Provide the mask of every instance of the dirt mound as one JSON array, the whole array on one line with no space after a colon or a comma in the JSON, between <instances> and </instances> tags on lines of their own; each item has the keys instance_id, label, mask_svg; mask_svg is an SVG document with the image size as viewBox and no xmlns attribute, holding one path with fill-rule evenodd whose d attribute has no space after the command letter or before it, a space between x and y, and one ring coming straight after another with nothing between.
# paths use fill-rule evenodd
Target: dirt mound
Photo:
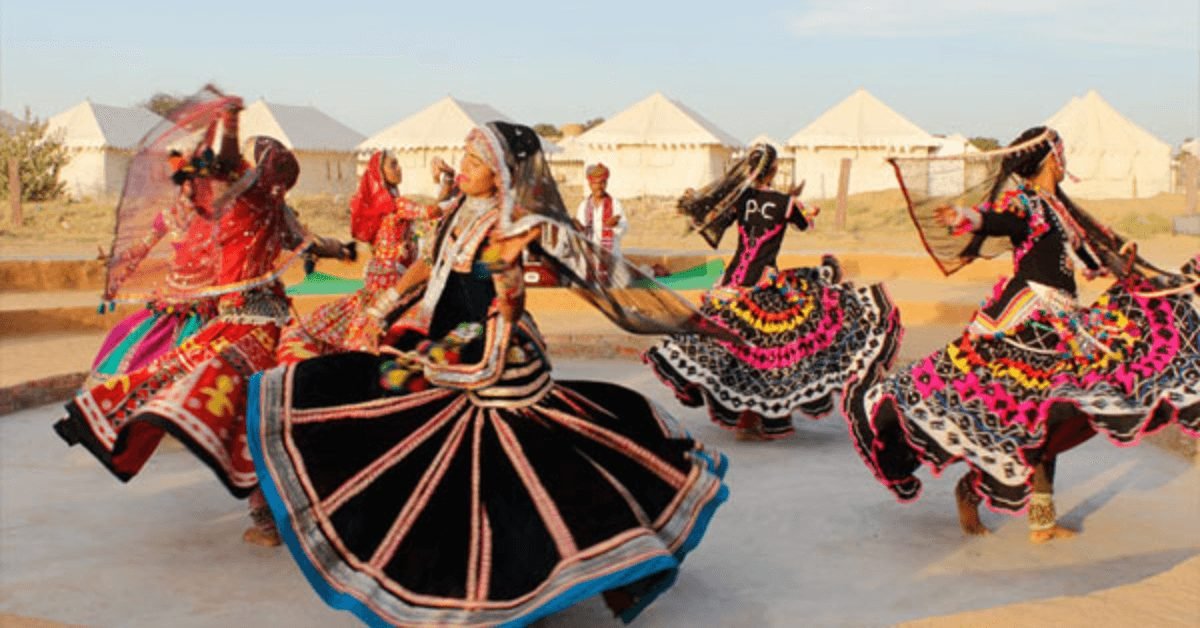
<instances>
[{"instance_id":1,"label":"dirt mound","mask_svg":"<svg viewBox=\"0 0 1200 628\"><path fill-rule=\"evenodd\" d=\"M0 260L0 291L46 291L69 290L102 290L104 274L104 263L98 260Z\"/></svg>"}]
</instances>

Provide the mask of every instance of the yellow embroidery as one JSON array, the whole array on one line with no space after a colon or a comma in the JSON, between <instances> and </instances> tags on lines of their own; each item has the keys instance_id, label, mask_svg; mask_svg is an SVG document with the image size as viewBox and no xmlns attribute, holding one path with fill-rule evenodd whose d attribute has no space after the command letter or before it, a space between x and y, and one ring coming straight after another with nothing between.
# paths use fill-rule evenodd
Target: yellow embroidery
<instances>
[{"instance_id":1,"label":"yellow embroidery","mask_svg":"<svg viewBox=\"0 0 1200 628\"><path fill-rule=\"evenodd\" d=\"M221 375L216 378L215 387L209 387L201 388L199 392L209 397L205 405L206 409L215 417L222 418L233 413L234 405L229 393L233 392L235 387L232 378L226 375Z\"/></svg>"},{"instance_id":2,"label":"yellow embroidery","mask_svg":"<svg viewBox=\"0 0 1200 628\"><path fill-rule=\"evenodd\" d=\"M739 319L759 331L769 334L776 334L793 330L806 323L815 307L815 298L806 298L799 313L785 320L777 322L766 322L753 311L744 307L737 301L724 302L715 298L710 300L711 305L716 309L726 309L734 314Z\"/></svg>"},{"instance_id":3,"label":"yellow embroidery","mask_svg":"<svg viewBox=\"0 0 1200 628\"><path fill-rule=\"evenodd\" d=\"M121 394L128 392L130 385L129 375L123 374L111 376L103 382L103 386L108 390L118 390L119 388Z\"/></svg>"}]
</instances>

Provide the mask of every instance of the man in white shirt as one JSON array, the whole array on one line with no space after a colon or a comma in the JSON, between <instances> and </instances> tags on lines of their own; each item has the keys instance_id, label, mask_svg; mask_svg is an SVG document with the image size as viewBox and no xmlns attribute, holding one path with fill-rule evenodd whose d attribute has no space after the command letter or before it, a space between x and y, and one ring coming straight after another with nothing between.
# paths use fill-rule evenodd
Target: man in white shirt
<instances>
[{"instance_id":1,"label":"man in white shirt","mask_svg":"<svg viewBox=\"0 0 1200 628\"><path fill-rule=\"evenodd\" d=\"M609 169L600 162L588 167L585 171L591 193L580 204L576 213L576 221L585 234L604 249L619 257L621 253L620 239L628 229L628 223L622 206L618 200L610 195L606 191L609 174Z\"/></svg>"}]
</instances>

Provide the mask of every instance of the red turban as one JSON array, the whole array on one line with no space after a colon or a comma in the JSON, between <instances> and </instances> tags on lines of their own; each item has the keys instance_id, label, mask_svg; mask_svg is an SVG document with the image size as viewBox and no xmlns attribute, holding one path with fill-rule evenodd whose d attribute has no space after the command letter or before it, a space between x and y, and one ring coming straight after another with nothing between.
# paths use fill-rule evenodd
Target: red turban
<instances>
[{"instance_id":1,"label":"red turban","mask_svg":"<svg viewBox=\"0 0 1200 628\"><path fill-rule=\"evenodd\" d=\"M586 169L585 173L588 181L607 181L609 177L609 170L603 163L596 163Z\"/></svg>"}]
</instances>

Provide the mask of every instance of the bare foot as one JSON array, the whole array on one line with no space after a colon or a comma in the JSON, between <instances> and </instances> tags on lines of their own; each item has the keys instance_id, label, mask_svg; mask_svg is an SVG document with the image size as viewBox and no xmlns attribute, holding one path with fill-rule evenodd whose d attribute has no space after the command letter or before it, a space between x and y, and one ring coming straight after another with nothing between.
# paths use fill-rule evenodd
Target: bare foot
<instances>
[{"instance_id":1,"label":"bare foot","mask_svg":"<svg viewBox=\"0 0 1200 628\"><path fill-rule=\"evenodd\" d=\"M767 439L763 431L761 419L754 412L746 411L740 414L736 427L735 434L735 439L741 441L765 441Z\"/></svg>"},{"instance_id":2,"label":"bare foot","mask_svg":"<svg viewBox=\"0 0 1200 628\"><path fill-rule=\"evenodd\" d=\"M977 503L973 503L967 502L956 496L956 501L960 527L965 534L973 536L982 536L990 534L990 530L982 524L979 515Z\"/></svg>"},{"instance_id":3,"label":"bare foot","mask_svg":"<svg viewBox=\"0 0 1200 628\"><path fill-rule=\"evenodd\" d=\"M955 489L955 497L960 527L965 534L972 536L982 536L990 534L990 530L982 524L979 515L979 510L980 499L971 487L972 481L972 475L970 472L961 479Z\"/></svg>"},{"instance_id":4,"label":"bare foot","mask_svg":"<svg viewBox=\"0 0 1200 628\"><path fill-rule=\"evenodd\" d=\"M275 547L280 545L281 541L280 537L276 531L266 531L257 527L251 527L246 529L243 535L243 542L250 544L265 547Z\"/></svg>"},{"instance_id":5,"label":"bare foot","mask_svg":"<svg viewBox=\"0 0 1200 628\"><path fill-rule=\"evenodd\" d=\"M1075 530L1055 524L1053 527L1042 530L1031 530L1029 538L1030 542L1037 544L1042 544L1057 539L1067 539L1075 536L1079 533Z\"/></svg>"}]
</instances>

